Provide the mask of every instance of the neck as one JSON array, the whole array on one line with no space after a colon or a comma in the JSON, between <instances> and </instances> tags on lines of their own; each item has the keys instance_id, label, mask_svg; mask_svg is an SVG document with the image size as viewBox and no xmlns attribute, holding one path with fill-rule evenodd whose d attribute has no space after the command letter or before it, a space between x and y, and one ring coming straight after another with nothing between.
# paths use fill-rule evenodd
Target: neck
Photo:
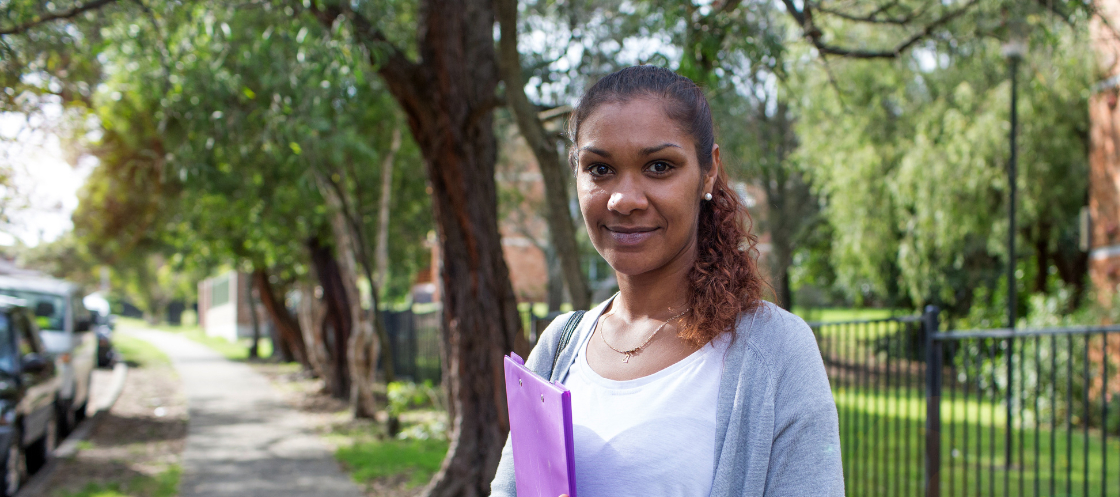
<instances>
[{"instance_id":1,"label":"neck","mask_svg":"<svg viewBox=\"0 0 1120 497\"><path fill-rule=\"evenodd\" d=\"M665 319L684 311L688 304L688 275L694 264L696 257L696 248L693 242L667 264L655 270L637 275L627 275L615 272L619 287L619 295L612 304L612 312L630 322L639 318Z\"/></svg>"}]
</instances>

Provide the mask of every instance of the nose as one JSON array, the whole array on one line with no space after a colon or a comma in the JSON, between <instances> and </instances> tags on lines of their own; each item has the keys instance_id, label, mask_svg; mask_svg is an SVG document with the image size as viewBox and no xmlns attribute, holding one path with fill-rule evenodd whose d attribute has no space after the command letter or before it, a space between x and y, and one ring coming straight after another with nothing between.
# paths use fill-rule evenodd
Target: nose
<instances>
[{"instance_id":1,"label":"nose","mask_svg":"<svg viewBox=\"0 0 1120 497\"><path fill-rule=\"evenodd\" d=\"M628 215L637 210L642 210L648 207L648 199L644 191L641 187L640 182L624 177L617 184L608 201L607 208L611 211L623 215Z\"/></svg>"}]
</instances>

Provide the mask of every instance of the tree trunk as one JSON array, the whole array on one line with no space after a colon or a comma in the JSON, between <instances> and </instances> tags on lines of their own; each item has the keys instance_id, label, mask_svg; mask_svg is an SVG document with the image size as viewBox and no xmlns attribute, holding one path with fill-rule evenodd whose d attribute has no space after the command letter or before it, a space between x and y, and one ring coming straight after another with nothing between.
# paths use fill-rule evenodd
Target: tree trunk
<instances>
[{"instance_id":1,"label":"tree trunk","mask_svg":"<svg viewBox=\"0 0 1120 497\"><path fill-rule=\"evenodd\" d=\"M793 130L794 122L789 106L781 101L777 101L772 116L766 112L768 103L759 102L756 118L761 120L761 132L757 137L759 149L769 153L760 168L760 184L767 198L767 226L771 234L770 277L780 306L790 311L793 305L793 293L790 282L789 271L798 242L804 238L809 226L819 210L818 204L805 177L788 158L797 146L797 140Z\"/></svg>"},{"instance_id":2,"label":"tree trunk","mask_svg":"<svg viewBox=\"0 0 1120 497\"><path fill-rule=\"evenodd\" d=\"M555 252L555 248L550 247L545 252L548 271L547 300L548 309L549 313L559 311L564 299L564 287L561 274L562 272L560 262Z\"/></svg>"},{"instance_id":3,"label":"tree trunk","mask_svg":"<svg viewBox=\"0 0 1120 497\"><path fill-rule=\"evenodd\" d=\"M376 247L374 255L375 263L376 284L375 288L379 290L384 287L388 276L388 237L390 217L393 169L395 156L401 146L401 132L399 128L395 128L393 132L391 146L381 165L381 195L379 201L379 218Z\"/></svg>"},{"instance_id":4,"label":"tree trunk","mask_svg":"<svg viewBox=\"0 0 1120 497\"><path fill-rule=\"evenodd\" d=\"M528 344L520 328L520 321L498 231L495 174L496 146L492 118L498 80L493 41L494 16L490 0L423 0L418 9L419 30L417 48L421 61L416 64L386 42L386 38L371 22L342 2L317 12L323 21L331 24L338 15L345 14L354 22L354 36L369 49L372 62L407 116L410 130L421 150L432 191L434 216L439 236L443 340L446 353L443 363L444 381L453 414L450 425L451 447L440 469L424 491L427 496L486 496L508 432L502 356L512 350L526 351Z\"/></svg>"},{"instance_id":5,"label":"tree trunk","mask_svg":"<svg viewBox=\"0 0 1120 497\"><path fill-rule=\"evenodd\" d=\"M351 336L348 355L352 384L350 397L352 412L355 417L372 418L376 412L376 397L375 392L378 352L383 363L388 365L384 370L385 384L395 381L392 352L389 343L387 333L382 323L378 302L380 282L384 280L388 265L387 243L393 160L400 145L400 131L394 130L392 144L382 163L382 195L380 205L378 255L379 277L374 276L361 218L362 207L357 198L350 198L341 182L322 175L318 178L326 199L335 214L332 220L332 228L341 247L338 261L348 264L345 281L353 281L353 287L347 286L347 292L352 302L360 303L360 293L357 289L357 266L361 266L370 288L369 312L364 311L360 305L352 306L352 320L357 326ZM387 433L395 435L399 426L396 418L391 412L386 424Z\"/></svg>"},{"instance_id":6,"label":"tree trunk","mask_svg":"<svg viewBox=\"0 0 1120 497\"><path fill-rule=\"evenodd\" d=\"M259 354L258 347L261 333L259 320L256 311L256 306L254 301L252 283L245 286L245 297L248 304L252 327L252 335L251 344L249 348L248 355L248 359L259 359Z\"/></svg>"},{"instance_id":7,"label":"tree trunk","mask_svg":"<svg viewBox=\"0 0 1120 497\"><path fill-rule=\"evenodd\" d=\"M792 299L792 291L790 287L789 268L791 266L793 245L791 238L788 233L783 233L781 228L771 230L771 252L769 256L769 272L773 288L778 305L784 309L791 310L793 304ZM773 215L780 211L772 210Z\"/></svg>"},{"instance_id":8,"label":"tree trunk","mask_svg":"<svg viewBox=\"0 0 1120 497\"><path fill-rule=\"evenodd\" d=\"M272 344L273 353L269 360L276 362L280 362L284 363L289 362L294 362L295 360L290 348L282 338L277 327L274 325L269 328L269 338Z\"/></svg>"},{"instance_id":9,"label":"tree trunk","mask_svg":"<svg viewBox=\"0 0 1120 497\"><path fill-rule=\"evenodd\" d=\"M311 370L311 363L309 362L305 345L298 321L289 313L282 300L278 299L274 291L266 271L262 269L256 269L253 274L254 284L257 288L263 304L270 315L281 339L281 346L279 350L283 359L285 353L306 368Z\"/></svg>"},{"instance_id":10,"label":"tree trunk","mask_svg":"<svg viewBox=\"0 0 1120 497\"><path fill-rule=\"evenodd\" d=\"M329 367L328 385L332 396L341 399L349 399L351 386L347 351L354 322L352 318L352 305L346 291L342 269L335 253L334 247L323 245L317 237L312 237L307 241L312 263L322 291L322 301L325 308L322 330L328 355Z\"/></svg>"},{"instance_id":11,"label":"tree trunk","mask_svg":"<svg viewBox=\"0 0 1120 497\"><path fill-rule=\"evenodd\" d=\"M560 261L565 280L574 309L590 309L590 292L587 278L582 269L569 204L567 185L571 173L565 161L561 161L556 140L549 138L538 116L537 110L528 99L524 91L525 84L517 46L517 0L496 0L495 5L499 20L501 36L500 47L502 78L505 82L507 103L516 120L520 131L536 157L542 176L547 208L547 221L553 243Z\"/></svg>"},{"instance_id":12,"label":"tree trunk","mask_svg":"<svg viewBox=\"0 0 1120 497\"><path fill-rule=\"evenodd\" d=\"M353 327L350 334L347 352L347 359L350 375L350 389L349 396L351 411L355 418L373 418L377 410L374 388L377 359L380 347L379 340L375 337L370 313L365 311L360 305L361 297L357 284L357 263L354 256L354 241L344 213L336 209L332 217L332 229L337 245L337 259L339 271L347 299L354 304L349 305L350 317ZM377 291L377 287L373 287L370 291Z\"/></svg>"},{"instance_id":13,"label":"tree trunk","mask_svg":"<svg viewBox=\"0 0 1120 497\"><path fill-rule=\"evenodd\" d=\"M1034 230L1035 236L1033 242L1035 250L1036 273L1035 273L1033 293L1046 293L1048 287L1050 260L1049 241L1050 227L1045 223L1040 223Z\"/></svg>"},{"instance_id":14,"label":"tree trunk","mask_svg":"<svg viewBox=\"0 0 1120 497\"><path fill-rule=\"evenodd\" d=\"M311 282L302 282L299 287L300 297L298 311L300 327L302 331L302 337L306 344L306 353L311 370L320 378L328 383L328 390L331 367L328 348L323 330L327 310L320 300L321 288Z\"/></svg>"}]
</instances>

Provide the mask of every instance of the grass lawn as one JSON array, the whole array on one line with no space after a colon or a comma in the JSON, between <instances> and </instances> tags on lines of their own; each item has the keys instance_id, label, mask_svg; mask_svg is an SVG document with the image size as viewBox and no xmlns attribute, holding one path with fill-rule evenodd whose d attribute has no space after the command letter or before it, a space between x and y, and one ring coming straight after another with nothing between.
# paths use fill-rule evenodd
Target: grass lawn
<instances>
[{"instance_id":1,"label":"grass lawn","mask_svg":"<svg viewBox=\"0 0 1120 497\"><path fill-rule=\"evenodd\" d=\"M166 355L153 345L145 341L126 334L114 334L113 339L113 345L118 354L120 359L131 365L141 367L164 366L170 366L170 360Z\"/></svg>"},{"instance_id":2,"label":"grass lawn","mask_svg":"<svg viewBox=\"0 0 1120 497\"><path fill-rule=\"evenodd\" d=\"M151 325L139 319L120 317L117 321L118 325L124 328L141 329L155 329L168 332L176 333L207 346L231 360L243 361L248 359L251 340L246 338L240 339L236 342L232 342L220 337L208 336L199 326L175 326L164 324ZM258 354L260 358L269 358L272 354L272 343L267 337L263 337L258 343ZM117 337L113 338L115 345Z\"/></svg>"},{"instance_id":3,"label":"grass lawn","mask_svg":"<svg viewBox=\"0 0 1120 497\"><path fill-rule=\"evenodd\" d=\"M426 408L405 411L400 417L402 432L398 438L386 437L382 426L363 423L333 426L326 436L327 441L335 447L335 457L347 470L354 481L371 489L411 489L426 484L439 469L450 445L445 438L445 427L446 412ZM401 438L410 433L412 438ZM400 495L390 490L390 495ZM423 431L426 435L416 436Z\"/></svg>"},{"instance_id":4,"label":"grass lawn","mask_svg":"<svg viewBox=\"0 0 1120 497\"><path fill-rule=\"evenodd\" d=\"M914 315L914 312L902 309L858 308L809 308L794 306L792 312L808 322L836 322L860 320L869 320Z\"/></svg>"},{"instance_id":5,"label":"grass lawn","mask_svg":"<svg viewBox=\"0 0 1120 497\"><path fill-rule=\"evenodd\" d=\"M359 441L349 446L338 449L336 456L350 471L355 482L363 483L381 478L403 475L408 478L408 485L414 487L427 483L438 469L448 449L448 442L442 439L418 440L401 440L390 439Z\"/></svg>"}]
</instances>

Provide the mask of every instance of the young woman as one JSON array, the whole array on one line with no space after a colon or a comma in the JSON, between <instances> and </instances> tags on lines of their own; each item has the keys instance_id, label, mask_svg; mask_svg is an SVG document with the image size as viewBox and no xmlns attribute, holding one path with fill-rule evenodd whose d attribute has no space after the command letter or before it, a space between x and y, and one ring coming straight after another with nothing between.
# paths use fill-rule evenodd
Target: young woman
<instances>
[{"instance_id":1,"label":"young woman","mask_svg":"<svg viewBox=\"0 0 1120 497\"><path fill-rule=\"evenodd\" d=\"M593 245L616 272L620 292L582 317L568 345L558 351L560 331L571 316L560 316L543 334L525 365L548 379L562 381L572 392L577 496L815 496L844 494L837 415L820 354L810 328L800 319L761 299L764 283L756 265L755 237L747 232L748 215L723 170L707 99L694 82L663 68L640 66L623 69L600 80L585 93L570 120L571 158L583 220ZM515 496L513 457L508 442L491 488L494 496Z\"/></svg>"}]
</instances>

